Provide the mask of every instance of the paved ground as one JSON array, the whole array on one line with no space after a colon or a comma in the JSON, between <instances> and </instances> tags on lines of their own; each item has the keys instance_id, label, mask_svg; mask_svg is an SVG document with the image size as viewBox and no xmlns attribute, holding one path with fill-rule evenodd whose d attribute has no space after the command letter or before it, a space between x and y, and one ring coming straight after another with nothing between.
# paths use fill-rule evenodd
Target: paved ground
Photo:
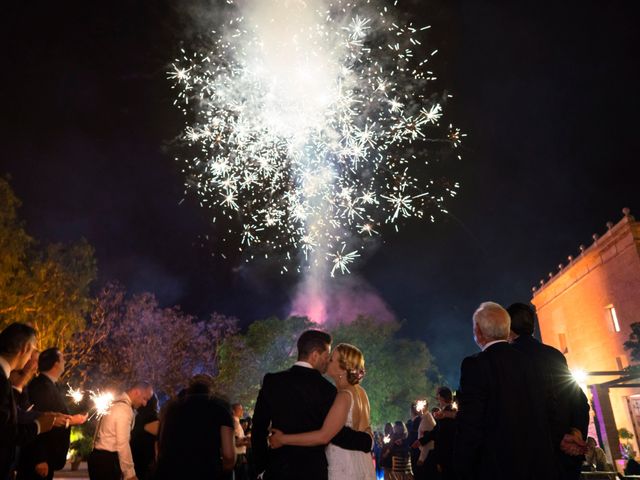
<instances>
[{"instance_id":1,"label":"paved ground","mask_svg":"<svg viewBox=\"0 0 640 480\"><path fill-rule=\"evenodd\" d=\"M88 480L89 478L87 470L87 465L83 461L77 471L71 471L68 463L64 469L55 473L54 479L59 480L73 479L78 480Z\"/></svg>"}]
</instances>

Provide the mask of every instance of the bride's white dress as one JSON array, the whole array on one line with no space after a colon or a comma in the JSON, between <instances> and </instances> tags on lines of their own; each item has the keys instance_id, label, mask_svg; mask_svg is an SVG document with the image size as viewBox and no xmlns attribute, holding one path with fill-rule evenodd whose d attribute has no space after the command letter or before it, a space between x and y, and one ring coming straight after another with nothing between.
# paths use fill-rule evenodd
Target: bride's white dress
<instances>
[{"instance_id":1,"label":"bride's white dress","mask_svg":"<svg viewBox=\"0 0 640 480\"><path fill-rule=\"evenodd\" d=\"M332 444L328 444L325 451L328 463L328 480L376 480L376 475L371 454L358 451L346 450ZM354 403L353 395L350 391L346 390L351 395L351 404L345 426L350 427L354 426L352 418Z\"/></svg>"}]
</instances>

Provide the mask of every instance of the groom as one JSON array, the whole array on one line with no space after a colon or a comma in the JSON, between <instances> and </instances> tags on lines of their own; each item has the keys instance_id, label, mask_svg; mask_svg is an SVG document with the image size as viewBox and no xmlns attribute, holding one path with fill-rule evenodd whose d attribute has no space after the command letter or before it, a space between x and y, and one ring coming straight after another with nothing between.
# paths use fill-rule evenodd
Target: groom
<instances>
[{"instance_id":1,"label":"groom","mask_svg":"<svg viewBox=\"0 0 640 480\"><path fill-rule=\"evenodd\" d=\"M327 333L317 330L306 330L297 341L298 360L289 370L265 375L257 400L253 417L252 446L256 470L264 480L328 480L327 463L324 451L326 446L306 447L285 446L279 449L269 450L267 439L271 427L290 434L312 431L320 429L332 405L336 395L336 388L321 375L326 372L330 356L331 336ZM372 447L372 439L369 434L344 427L331 442L336 445L349 450L370 451Z\"/></svg>"}]
</instances>

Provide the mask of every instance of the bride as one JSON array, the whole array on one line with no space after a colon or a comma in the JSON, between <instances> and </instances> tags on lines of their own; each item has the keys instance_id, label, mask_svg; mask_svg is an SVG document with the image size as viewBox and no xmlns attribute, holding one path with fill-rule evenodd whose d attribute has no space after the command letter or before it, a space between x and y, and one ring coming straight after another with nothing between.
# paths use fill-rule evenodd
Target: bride
<instances>
[{"instance_id":1,"label":"bride","mask_svg":"<svg viewBox=\"0 0 640 480\"><path fill-rule=\"evenodd\" d=\"M336 347L331 356L327 374L334 380L337 390L337 395L321 429L315 431L297 434L285 434L275 428L269 442L272 448L278 448L284 445L313 446L328 444L325 451L328 463L328 480L375 480L376 476L371 454L358 451L345 450L328 442L345 426L371 434L370 419L370 405L366 392L359 384L365 374L363 354L357 347L347 344L341 344Z\"/></svg>"}]
</instances>

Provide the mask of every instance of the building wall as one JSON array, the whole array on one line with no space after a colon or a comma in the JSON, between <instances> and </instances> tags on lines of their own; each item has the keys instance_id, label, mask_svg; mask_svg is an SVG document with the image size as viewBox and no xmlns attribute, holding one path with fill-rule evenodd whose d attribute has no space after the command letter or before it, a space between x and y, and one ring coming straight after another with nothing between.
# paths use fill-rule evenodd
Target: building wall
<instances>
[{"instance_id":1,"label":"building wall","mask_svg":"<svg viewBox=\"0 0 640 480\"><path fill-rule=\"evenodd\" d=\"M617 371L630 365L629 355L624 349L624 343L629 337L631 323L640 322L640 224L627 213L624 218L567 265L541 287L535 290L532 302L537 309L542 339L544 343L554 346L565 353L569 366L572 370L581 369L585 371ZM617 428L625 427L634 432L626 397L640 393L637 389L610 389L610 397ZM615 307L620 331L616 333L610 310L611 306ZM589 377L588 384L601 383L616 377Z\"/></svg>"}]
</instances>

